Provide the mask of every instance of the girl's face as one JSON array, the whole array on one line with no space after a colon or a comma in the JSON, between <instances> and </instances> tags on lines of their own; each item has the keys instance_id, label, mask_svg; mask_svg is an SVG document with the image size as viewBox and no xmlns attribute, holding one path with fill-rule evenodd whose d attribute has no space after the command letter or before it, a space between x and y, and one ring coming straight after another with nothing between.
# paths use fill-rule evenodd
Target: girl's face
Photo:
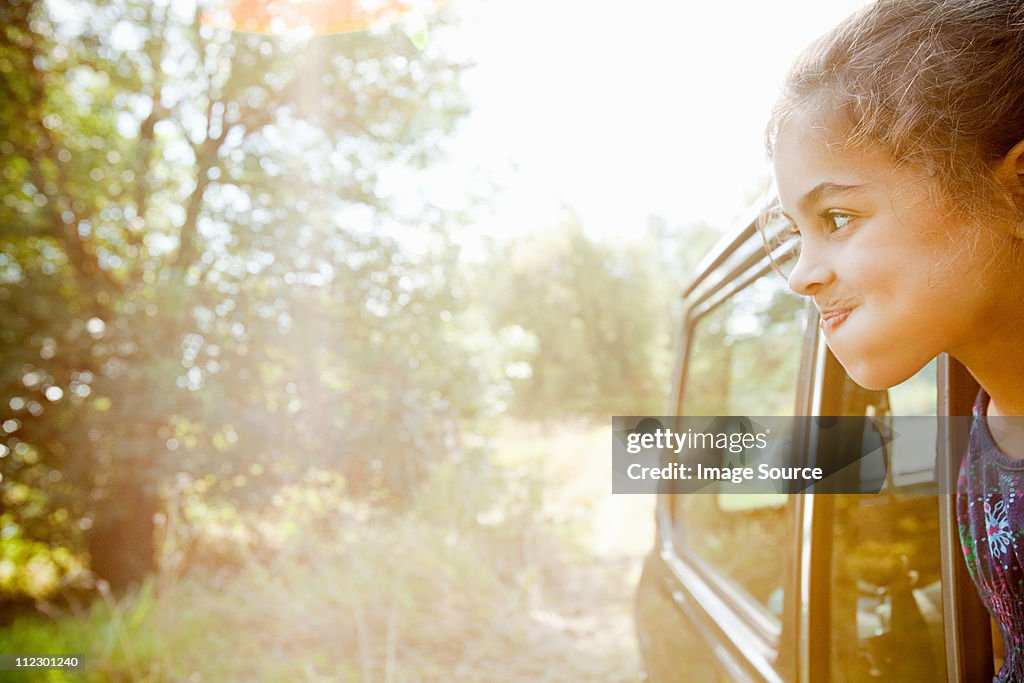
<instances>
[{"instance_id":1,"label":"girl's face","mask_svg":"<svg viewBox=\"0 0 1024 683\"><path fill-rule=\"evenodd\" d=\"M820 128L807 118L796 118L780 133L775 148L774 167L780 201L787 220L800 232L802 250L788 283L796 293L813 297L828 345L853 379L868 389L884 389L906 380L940 352L969 355L974 344L1020 308L1009 305L1002 293L1010 274L993 232L966 225L936 199L943 197L919 172L894 166L883 153L868 151L829 151Z\"/></svg>"}]
</instances>

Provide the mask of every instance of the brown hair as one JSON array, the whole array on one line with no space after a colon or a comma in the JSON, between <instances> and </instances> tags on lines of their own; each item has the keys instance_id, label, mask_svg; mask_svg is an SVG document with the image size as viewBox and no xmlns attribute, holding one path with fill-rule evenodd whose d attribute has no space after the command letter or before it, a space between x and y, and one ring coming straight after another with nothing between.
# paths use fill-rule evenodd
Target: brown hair
<instances>
[{"instance_id":1,"label":"brown hair","mask_svg":"<svg viewBox=\"0 0 1024 683\"><path fill-rule=\"evenodd\" d=\"M1001 197L990 167L1024 137L1024 0L881 0L857 12L809 46L792 69L772 113L765 137L770 156L780 132L796 112L820 112L822 123L844 148L875 146L885 150L896 164L909 164L924 171L948 192L958 210L976 220L992 214L994 197Z\"/></svg>"}]
</instances>

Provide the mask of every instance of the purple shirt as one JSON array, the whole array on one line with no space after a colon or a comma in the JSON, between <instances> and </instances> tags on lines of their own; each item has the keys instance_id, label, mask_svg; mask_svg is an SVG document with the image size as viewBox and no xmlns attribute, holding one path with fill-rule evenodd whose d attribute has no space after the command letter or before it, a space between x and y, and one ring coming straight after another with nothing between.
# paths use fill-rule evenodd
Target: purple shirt
<instances>
[{"instance_id":1,"label":"purple shirt","mask_svg":"<svg viewBox=\"0 0 1024 683\"><path fill-rule=\"evenodd\" d=\"M990 396L981 391L975 404L968 448L959 472L957 498L957 513L960 538L967 566L984 604L1000 629L1005 647L1005 662L994 680L999 682L1024 681L1024 538L1024 463L1024 459L1011 458L1001 451L995 443L985 416Z\"/></svg>"}]
</instances>

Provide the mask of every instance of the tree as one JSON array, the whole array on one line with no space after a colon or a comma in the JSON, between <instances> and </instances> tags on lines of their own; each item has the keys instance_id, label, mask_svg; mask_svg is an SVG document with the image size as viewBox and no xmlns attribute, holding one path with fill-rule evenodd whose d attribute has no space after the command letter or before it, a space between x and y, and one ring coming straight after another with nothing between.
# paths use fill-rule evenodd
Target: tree
<instances>
[{"instance_id":1,"label":"tree","mask_svg":"<svg viewBox=\"0 0 1024 683\"><path fill-rule=\"evenodd\" d=\"M659 269L659 258L644 241L621 246L604 244L587 236L577 218L569 214L563 224L543 237L535 237L499 247L484 268L486 274L480 278L497 328L520 329L531 342L522 344L519 355L509 361L509 372L516 380L516 393L512 406L513 413L532 419L583 415L601 417L617 414L661 414L665 404L671 360L669 346L673 276Z\"/></svg>"},{"instance_id":2,"label":"tree","mask_svg":"<svg viewBox=\"0 0 1024 683\"><path fill-rule=\"evenodd\" d=\"M401 491L424 464L457 446L458 423L476 412L474 383L484 380L444 336L463 307L453 273L457 254L444 235L445 223L461 220L425 204L408 209L379 194L378 179L387 168L428 166L467 107L458 83L462 64L453 63L402 23L360 34L267 36L232 32L203 24L201 4L115 0L94 3L7 2L0 11L0 108L4 129L0 252L1 401L13 414L3 422L2 494L18 533L75 551L86 547L94 570L121 586L151 570L160 489L170 475L208 482L207 488L241 502L261 503L264 491L313 463L345 472L361 490ZM437 14L424 30L438 30L448 18ZM25 592L15 576L0 591ZM402 246L413 232L416 250Z\"/></svg>"}]
</instances>

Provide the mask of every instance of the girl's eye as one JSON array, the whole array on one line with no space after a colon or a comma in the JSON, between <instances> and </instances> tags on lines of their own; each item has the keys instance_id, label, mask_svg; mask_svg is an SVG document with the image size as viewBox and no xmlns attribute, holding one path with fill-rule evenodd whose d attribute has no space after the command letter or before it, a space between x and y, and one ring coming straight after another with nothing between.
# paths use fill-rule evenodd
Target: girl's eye
<instances>
[{"instance_id":1,"label":"girl's eye","mask_svg":"<svg viewBox=\"0 0 1024 683\"><path fill-rule=\"evenodd\" d=\"M839 212L827 212L822 215L827 224L833 232L841 230L848 226L853 219L853 216Z\"/></svg>"}]
</instances>

